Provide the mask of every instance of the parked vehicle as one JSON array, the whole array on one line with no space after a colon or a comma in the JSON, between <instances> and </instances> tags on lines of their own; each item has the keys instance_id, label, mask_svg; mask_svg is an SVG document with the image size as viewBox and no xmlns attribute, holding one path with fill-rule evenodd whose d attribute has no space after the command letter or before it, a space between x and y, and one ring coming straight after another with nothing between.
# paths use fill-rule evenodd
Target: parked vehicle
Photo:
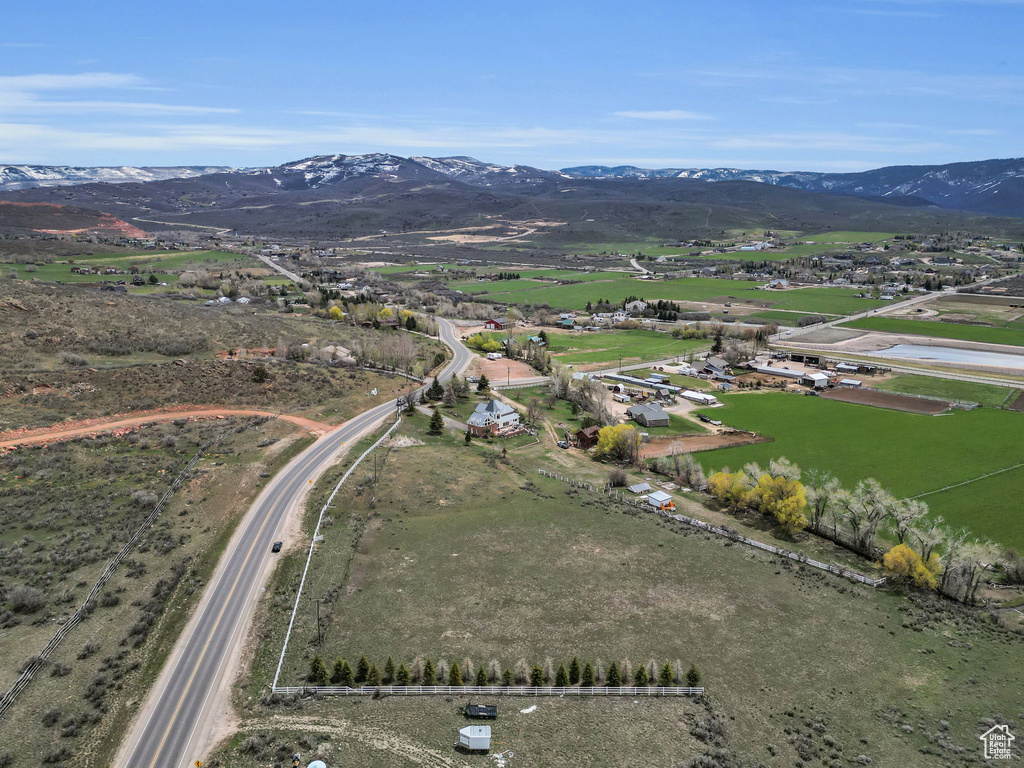
<instances>
[{"instance_id":1,"label":"parked vehicle","mask_svg":"<svg viewBox=\"0 0 1024 768\"><path fill-rule=\"evenodd\" d=\"M272 548L272 553L279 553L283 546L283 542L279 541L273 543Z\"/></svg>"}]
</instances>

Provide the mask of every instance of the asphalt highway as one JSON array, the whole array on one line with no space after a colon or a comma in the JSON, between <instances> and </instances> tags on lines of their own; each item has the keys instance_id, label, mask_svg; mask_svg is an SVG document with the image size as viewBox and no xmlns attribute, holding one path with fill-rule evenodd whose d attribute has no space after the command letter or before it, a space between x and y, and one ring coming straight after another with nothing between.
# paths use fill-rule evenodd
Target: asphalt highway
<instances>
[{"instance_id":1,"label":"asphalt highway","mask_svg":"<svg viewBox=\"0 0 1024 768\"><path fill-rule=\"evenodd\" d=\"M135 742L123 751L118 765L127 768L183 768L203 759L196 734L208 716L213 695L225 681L224 669L233 652L243 640L255 602L264 584L266 559L272 557L271 548L294 500L309 486L311 480L334 461L341 448L397 410L394 399L362 413L321 438L285 466L266 487L243 520L198 607L199 615L192 620L167 663L173 671L162 674L143 709L147 719L136 723L127 737ZM455 326L439 318L440 338L455 354L439 375L442 381L465 369L473 354L461 344Z\"/></svg>"}]
</instances>

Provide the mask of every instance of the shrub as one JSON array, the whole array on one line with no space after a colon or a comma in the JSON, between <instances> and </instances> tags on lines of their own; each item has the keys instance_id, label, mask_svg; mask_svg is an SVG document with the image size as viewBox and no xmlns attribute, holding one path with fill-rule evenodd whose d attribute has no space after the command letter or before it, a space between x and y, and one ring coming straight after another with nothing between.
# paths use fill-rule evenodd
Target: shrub
<instances>
[{"instance_id":1,"label":"shrub","mask_svg":"<svg viewBox=\"0 0 1024 768\"><path fill-rule=\"evenodd\" d=\"M610 472L608 482L610 487L625 487L628 481L628 477L625 471L617 467Z\"/></svg>"},{"instance_id":2,"label":"shrub","mask_svg":"<svg viewBox=\"0 0 1024 768\"><path fill-rule=\"evenodd\" d=\"M60 364L76 367L88 366L88 362L85 358L77 354L65 351L58 353L57 360Z\"/></svg>"},{"instance_id":3,"label":"shrub","mask_svg":"<svg viewBox=\"0 0 1024 768\"><path fill-rule=\"evenodd\" d=\"M15 613L34 613L45 607L45 601L42 593L37 589L27 586L20 586L14 588L8 595L8 599L11 603Z\"/></svg>"}]
</instances>

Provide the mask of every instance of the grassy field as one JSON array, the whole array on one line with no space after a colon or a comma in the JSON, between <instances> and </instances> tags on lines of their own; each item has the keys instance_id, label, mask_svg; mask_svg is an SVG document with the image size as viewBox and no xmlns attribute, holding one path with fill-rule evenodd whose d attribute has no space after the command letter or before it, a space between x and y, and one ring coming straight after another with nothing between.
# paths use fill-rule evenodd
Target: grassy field
<instances>
[{"instance_id":1,"label":"grassy field","mask_svg":"<svg viewBox=\"0 0 1024 768\"><path fill-rule=\"evenodd\" d=\"M12 768L52 763L104 768L109 765L128 724L189 614L242 512L260 488L259 472L272 471L311 441L292 425L280 421L233 420L152 426L122 438L100 438L18 451L4 456L0 482L0 562L4 592L0 604L0 687L5 691L18 675L20 665L48 641L61 618L77 608L108 561L149 513L150 507L201 444L222 435L227 439L208 452L195 472L105 588L92 615L70 634L0 722L0 757L8 753ZM30 611L10 599L20 589L33 590L42 606Z\"/></svg>"},{"instance_id":2,"label":"grassy field","mask_svg":"<svg viewBox=\"0 0 1024 768\"><path fill-rule=\"evenodd\" d=\"M652 659L701 668L708 691L707 703L667 700L500 700L494 751L514 751L516 766L682 766L695 756L727 748L734 758L702 765L845 765L866 754L877 764L936 765L957 759L925 735L942 732L951 750L962 744L973 757L980 718L1016 711L1024 669L1024 646L991 623L944 614L940 602L913 603L898 594L870 590L773 562L757 552L677 529L651 516L627 514L614 501L537 476L531 455L500 461L486 446L464 446L457 437L428 438L426 417L417 417L401 431L417 445L392 449L377 486L356 474L339 497L315 557L283 673L289 684L303 680L313 654L357 660L364 653L380 667L388 655L407 663L426 657L479 664L560 663L575 655L589 661L644 663ZM242 729L215 756L225 768L264 764L291 751L320 752L326 759L377 768L418 765L483 766L491 759L452 754L460 699L329 700L284 706L261 700L292 602L302 556L290 555L282 563L259 608L258 632L266 640L239 695ZM321 598L322 643L317 635L314 596ZM722 725L720 737L707 737L709 716Z\"/></svg>"},{"instance_id":3,"label":"grassy field","mask_svg":"<svg viewBox=\"0 0 1024 768\"><path fill-rule=\"evenodd\" d=\"M548 332L548 348L554 361L585 367L602 363L605 367L617 365L621 355L622 365L665 359L680 356L709 345L708 341L697 339L673 339L669 334L639 329L596 332L558 333Z\"/></svg>"},{"instance_id":4,"label":"grassy field","mask_svg":"<svg viewBox=\"0 0 1024 768\"><path fill-rule=\"evenodd\" d=\"M976 402L984 406L997 407L1007 402L1012 402L1019 390L1006 387L907 374L901 374L873 384L876 388L894 392L923 395L940 398L947 398L953 401L963 401Z\"/></svg>"},{"instance_id":5,"label":"grassy field","mask_svg":"<svg viewBox=\"0 0 1024 768\"><path fill-rule=\"evenodd\" d=\"M718 469L726 465L736 470L752 460L766 466L769 460L783 455L806 469L829 470L848 486L872 476L903 497L932 491L1000 469L1024 462L1024 447L1018 437L1024 425L1024 414L983 408L973 411L954 411L938 416L927 416L782 393L724 395L720 398L726 407L704 411L728 425L750 430L775 438L773 442L707 452L698 456L707 469ZM944 491L923 497L935 514L941 514L952 527L967 527L974 535L1019 549L1024 548L1024 522L1012 500L1012 488L1020 488L1020 473L1008 472L964 486L959 492Z\"/></svg>"},{"instance_id":6,"label":"grassy field","mask_svg":"<svg viewBox=\"0 0 1024 768\"><path fill-rule=\"evenodd\" d=\"M901 334L917 335L961 340L1018 346L1024 346L1024 328L1008 327L990 327L883 317L869 317L845 323L840 326L862 330Z\"/></svg>"},{"instance_id":7,"label":"grassy field","mask_svg":"<svg viewBox=\"0 0 1024 768\"><path fill-rule=\"evenodd\" d=\"M732 302L738 306L751 306L762 309L784 309L812 313L849 314L883 305L881 301L855 297L857 291L852 289L812 287L773 292L761 290L759 282L708 278L687 278L659 281L640 281L633 278L612 276L609 272L607 279L562 286L544 286L532 281L523 280L494 283L475 283L489 298L520 304L543 304L577 310L585 308L586 303L604 299L617 303L634 294L649 301L661 299L693 303L707 302L716 303Z\"/></svg>"},{"instance_id":8,"label":"grassy field","mask_svg":"<svg viewBox=\"0 0 1024 768\"><path fill-rule=\"evenodd\" d=\"M135 254L98 254L80 255L68 260L36 265L20 264L0 264L0 269L5 275L15 271L19 279L79 283L93 283L122 280L131 281L133 274L79 274L71 271L74 266L83 266L95 269L105 267L128 271L134 269L144 277L154 273L160 282L175 283L180 272L190 269L204 269L211 271L252 268L262 271L263 265L254 259L240 254L220 251L174 251L168 252L149 251ZM152 285L139 288L129 288L134 291L153 290Z\"/></svg>"}]
</instances>

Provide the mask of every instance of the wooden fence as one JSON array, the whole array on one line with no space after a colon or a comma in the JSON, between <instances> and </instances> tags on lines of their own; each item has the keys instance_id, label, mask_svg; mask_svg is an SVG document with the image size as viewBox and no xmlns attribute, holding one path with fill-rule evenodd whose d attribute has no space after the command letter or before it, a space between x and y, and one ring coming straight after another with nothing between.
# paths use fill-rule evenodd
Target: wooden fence
<instances>
[{"instance_id":1,"label":"wooden fence","mask_svg":"<svg viewBox=\"0 0 1024 768\"><path fill-rule=\"evenodd\" d=\"M407 696L428 695L543 696L662 696L671 697L704 695L704 687L663 686L627 686L617 687L595 686L590 687L576 686L563 687L547 686L540 687L524 686L403 686L381 685L356 687L336 686L288 686L274 687L273 692L277 694L296 695L344 696L391 695Z\"/></svg>"},{"instance_id":2,"label":"wooden fence","mask_svg":"<svg viewBox=\"0 0 1024 768\"><path fill-rule=\"evenodd\" d=\"M66 619L50 640L37 655L30 660L19 677L9 690L0 697L0 718L8 710L18 696L28 685L36 673L44 667L48 657L77 625L87 618L94 608L98 596L117 568L134 549L159 515L165 505L198 462L204 452L214 444L210 443L202 447L178 475L145 520L108 564L81 605L71 616Z\"/></svg>"},{"instance_id":3,"label":"wooden fence","mask_svg":"<svg viewBox=\"0 0 1024 768\"><path fill-rule=\"evenodd\" d=\"M662 510L657 510L644 502L624 497L620 492L608 487L596 488L593 484L556 474L540 468L538 474L565 482L575 487L593 491L597 490L615 497L619 500L630 505L659 515L707 532L724 537L821 570L876 588L885 584L885 578L876 579L842 567L833 563L825 563L812 559L801 553L797 553L746 537L734 530L724 526L714 526L703 521Z\"/></svg>"}]
</instances>

